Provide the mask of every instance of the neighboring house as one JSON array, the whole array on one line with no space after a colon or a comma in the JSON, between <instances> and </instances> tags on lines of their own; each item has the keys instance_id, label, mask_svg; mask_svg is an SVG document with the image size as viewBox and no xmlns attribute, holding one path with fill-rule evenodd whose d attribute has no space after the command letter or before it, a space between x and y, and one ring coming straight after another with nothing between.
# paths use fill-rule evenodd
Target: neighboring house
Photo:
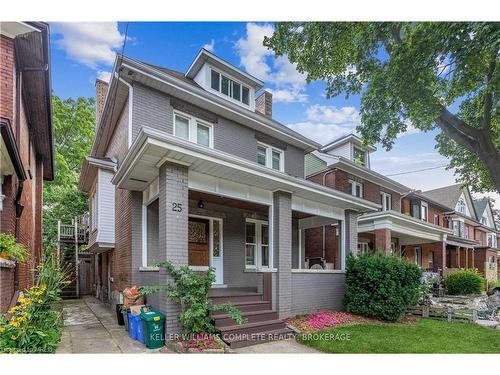
<instances>
[{"instance_id":1,"label":"neighboring house","mask_svg":"<svg viewBox=\"0 0 500 375\"><path fill-rule=\"evenodd\" d=\"M357 136L351 134L334 141L318 150L306 155L306 175L309 180L365 199L381 205L380 211L358 216L358 253L379 251L401 255L415 262L430 272L445 272L457 268L477 268L490 279L497 279L498 239L499 233L495 225L491 208L487 199L476 201L471 197L469 190L458 185L454 185L425 192L415 191L370 169L370 153L376 150L372 147L365 147ZM322 244L328 259L327 233L311 233L309 235L309 242Z\"/></svg>"},{"instance_id":2,"label":"neighboring house","mask_svg":"<svg viewBox=\"0 0 500 375\"><path fill-rule=\"evenodd\" d=\"M19 242L25 245L31 256L29 262L10 268L8 262L0 261L0 312L4 310L10 303L16 291L30 287L33 282L32 269L39 263L42 251L42 201L43 180L53 180L53 138L52 133L49 28L47 24L35 22L0 22L0 127L1 131L0 150L0 232L13 234Z\"/></svg>"},{"instance_id":3,"label":"neighboring house","mask_svg":"<svg viewBox=\"0 0 500 375\"><path fill-rule=\"evenodd\" d=\"M168 279L164 271L152 266L156 260L169 259L177 265L189 265L193 270L204 271L210 266L215 269L216 277L213 291L221 301L238 297L249 320L238 332L252 328L253 332L273 332L284 325L277 319L314 310L341 307L344 290L344 274L346 253L357 248L357 214L379 210L381 204L317 184L304 178L304 156L320 146L272 119L272 95L262 89L264 83L205 50L201 50L185 74L124 57L116 60L108 87L103 81L97 81L97 132L90 156L85 160L79 186L89 194L91 226L89 247L98 255L100 296L118 302L120 291L129 286L165 283ZM305 232L311 228L322 228L327 225L333 230L330 237L336 254L328 268L310 269L307 258L308 246L305 242ZM161 296L153 296L148 302L166 313L166 333L179 332L177 318L180 309ZM265 310L257 313L251 290L262 296L262 303L267 303Z\"/></svg>"}]
</instances>

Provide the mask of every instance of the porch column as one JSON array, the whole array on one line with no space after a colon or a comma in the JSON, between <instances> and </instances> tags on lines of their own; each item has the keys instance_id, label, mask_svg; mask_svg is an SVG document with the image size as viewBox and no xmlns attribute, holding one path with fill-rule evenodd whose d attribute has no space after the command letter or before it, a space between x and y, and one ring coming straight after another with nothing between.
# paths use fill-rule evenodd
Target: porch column
<instances>
[{"instance_id":1,"label":"porch column","mask_svg":"<svg viewBox=\"0 0 500 375\"><path fill-rule=\"evenodd\" d=\"M345 249L344 253L345 255L342 260L342 269L344 269L345 263L345 258L350 254L355 256L359 255L358 252L358 226L357 221L359 214L355 211L349 210L345 210L345 219L344 223L345 227Z\"/></svg>"},{"instance_id":2,"label":"porch column","mask_svg":"<svg viewBox=\"0 0 500 375\"><path fill-rule=\"evenodd\" d=\"M186 166L165 162L159 169L159 258L168 260L177 266L188 265L188 169ZM165 328L166 332L166 339L171 339L173 334L178 334L180 331L180 326L177 319L181 310L179 305L173 303L167 299L163 292L159 298L160 309L166 316ZM159 283L163 285L171 281L165 270L161 269L159 273Z\"/></svg>"},{"instance_id":3,"label":"porch column","mask_svg":"<svg viewBox=\"0 0 500 375\"><path fill-rule=\"evenodd\" d=\"M443 241L441 242L442 248L442 254L441 252L442 260L442 273L444 276L447 266L447 258L446 253L447 255L446 248L446 237L443 237Z\"/></svg>"},{"instance_id":4,"label":"porch column","mask_svg":"<svg viewBox=\"0 0 500 375\"><path fill-rule=\"evenodd\" d=\"M275 264L277 269L276 286L276 305L279 317L286 317L291 315L292 293L291 273L292 261L292 221L291 198L291 193L281 191L277 191L273 193L273 249Z\"/></svg>"},{"instance_id":5,"label":"porch column","mask_svg":"<svg viewBox=\"0 0 500 375\"><path fill-rule=\"evenodd\" d=\"M391 231L392 230L384 228L386 229L377 229L374 231L375 239L375 252L378 252L379 250L383 250L384 254L389 254L391 249Z\"/></svg>"}]
</instances>

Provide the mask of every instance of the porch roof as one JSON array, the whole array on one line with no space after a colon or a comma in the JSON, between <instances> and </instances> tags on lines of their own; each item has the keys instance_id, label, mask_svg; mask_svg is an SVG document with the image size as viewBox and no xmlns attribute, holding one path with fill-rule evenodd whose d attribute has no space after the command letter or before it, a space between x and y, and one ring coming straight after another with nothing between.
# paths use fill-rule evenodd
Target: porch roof
<instances>
[{"instance_id":1,"label":"porch roof","mask_svg":"<svg viewBox=\"0 0 500 375\"><path fill-rule=\"evenodd\" d=\"M412 243L435 242L446 240L446 236L453 234L453 230L442 227L403 214L396 211L389 210L385 211L364 214L358 218L358 231L360 233L373 231L377 229L388 229L396 235L401 235L408 237L408 241Z\"/></svg>"},{"instance_id":2,"label":"porch roof","mask_svg":"<svg viewBox=\"0 0 500 375\"><path fill-rule=\"evenodd\" d=\"M258 165L258 164L220 151L189 142L164 132L149 128L143 127L128 152L112 180L119 188L138 191L144 190L158 175L158 169L165 161L169 161L188 166L190 171L201 173L237 183L269 191L283 190L288 191L298 197L319 203L344 209L350 209L362 212L373 211L379 209L380 205L353 196L318 184Z\"/></svg>"}]
</instances>

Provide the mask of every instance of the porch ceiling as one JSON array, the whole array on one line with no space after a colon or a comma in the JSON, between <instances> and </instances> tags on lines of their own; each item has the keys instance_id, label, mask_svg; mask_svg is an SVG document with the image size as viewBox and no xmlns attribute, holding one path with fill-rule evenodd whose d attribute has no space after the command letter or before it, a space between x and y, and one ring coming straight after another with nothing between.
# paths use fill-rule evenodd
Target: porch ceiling
<instances>
[{"instance_id":1,"label":"porch ceiling","mask_svg":"<svg viewBox=\"0 0 500 375\"><path fill-rule=\"evenodd\" d=\"M317 184L312 182L269 169L248 161L217 150L207 148L175 137L167 133L148 128L142 128L140 132L115 175L112 182L120 188L138 191L144 190L158 175L158 167L165 162L170 161L188 166L190 172L196 172L271 192L278 190L288 191L298 197L326 205L346 209L351 209L364 212L375 210L381 206Z\"/></svg>"}]
</instances>

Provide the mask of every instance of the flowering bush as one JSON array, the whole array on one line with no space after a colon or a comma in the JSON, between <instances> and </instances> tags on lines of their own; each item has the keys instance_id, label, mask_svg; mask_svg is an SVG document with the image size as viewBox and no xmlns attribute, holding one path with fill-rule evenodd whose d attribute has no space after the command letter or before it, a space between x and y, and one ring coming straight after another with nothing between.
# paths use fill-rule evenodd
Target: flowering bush
<instances>
[{"instance_id":1,"label":"flowering bush","mask_svg":"<svg viewBox=\"0 0 500 375\"><path fill-rule=\"evenodd\" d=\"M195 349L201 351L208 349L222 349L223 345L220 342L215 335L203 334L198 334L196 335L189 335L185 340L181 341L182 349L186 351L190 349Z\"/></svg>"},{"instance_id":2,"label":"flowering bush","mask_svg":"<svg viewBox=\"0 0 500 375\"><path fill-rule=\"evenodd\" d=\"M353 319L352 315L343 312L329 311L321 311L319 312L286 320L288 324L293 326L303 332L319 330L324 328L333 327L338 325L347 323L352 321Z\"/></svg>"},{"instance_id":3,"label":"flowering bush","mask_svg":"<svg viewBox=\"0 0 500 375\"><path fill-rule=\"evenodd\" d=\"M68 280L67 272L59 268L55 253L48 250L44 253L41 265L37 270L37 281L35 286L24 292L18 300L16 305L9 309L7 315L0 315L0 353L52 353L56 350L61 334L61 316L60 312L53 310L53 303L58 301L61 288Z\"/></svg>"}]
</instances>

